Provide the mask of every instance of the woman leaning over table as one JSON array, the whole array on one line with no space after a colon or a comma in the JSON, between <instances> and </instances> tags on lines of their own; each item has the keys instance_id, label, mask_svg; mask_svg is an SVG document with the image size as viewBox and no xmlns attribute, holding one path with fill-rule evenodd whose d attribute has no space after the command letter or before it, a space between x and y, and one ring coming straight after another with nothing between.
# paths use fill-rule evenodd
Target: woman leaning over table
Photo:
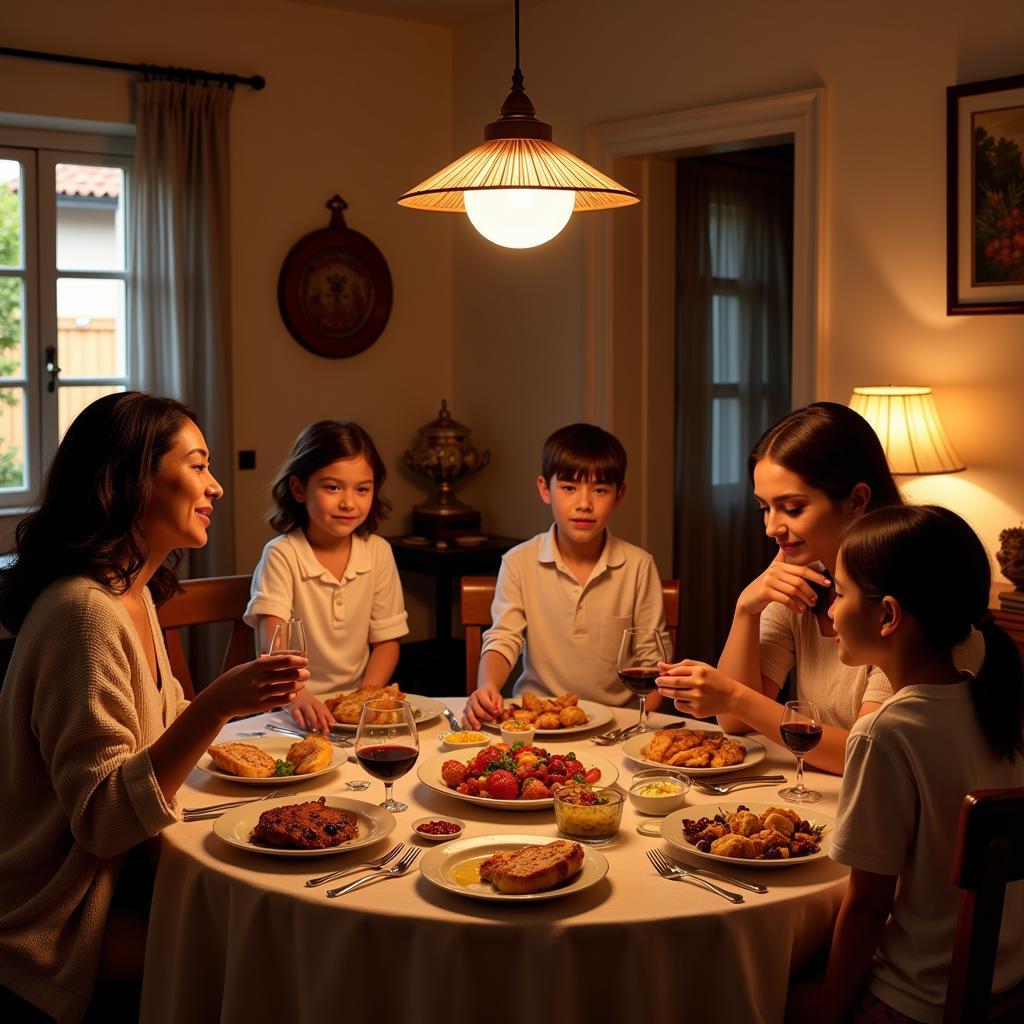
<instances>
[{"instance_id":1,"label":"woman leaning over table","mask_svg":"<svg viewBox=\"0 0 1024 1024\"><path fill-rule=\"evenodd\" d=\"M290 700L307 676L304 660L290 655L241 665L218 677L189 705L172 674L154 608L177 590L174 549L204 547L215 501L224 493L210 471L207 445L191 411L173 400L129 392L103 397L86 408L70 427L47 474L40 506L17 527L15 563L0 574L0 621L18 636L0 699L0 813L5 837L0 853L0 1017L19 1021L125 1019L131 1010L109 1002L118 985L104 983L141 970L145 907L137 907L135 927L127 910L136 894L119 882L122 866L135 865L143 842L177 820L174 795L209 743L232 716L263 711Z\"/></svg>"},{"instance_id":2,"label":"woman leaning over table","mask_svg":"<svg viewBox=\"0 0 1024 1024\"><path fill-rule=\"evenodd\" d=\"M823 401L792 412L770 427L756 444L748 460L755 498L764 518L765 531L778 545L778 554L765 571L740 592L733 622L717 668L688 659L666 667L659 681L659 692L676 700L676 709L704 717L715 715L726 732L758 732L781 743L780 727L783 709L776 699L791 669L796 669L796 698L816 702L824 727L822 740L806 760L816 767L839 774L843 771L848 731L856 720L876 710L893 692L884 674L875 666L847 667L839 661L828 610L833 598L832 576L843 527L867 510L903 503L877 435L865 419L848 407ZM984 658L984 642L975 630L956 654L960 669L976 670Z\"/></svg>"}]
</instances>

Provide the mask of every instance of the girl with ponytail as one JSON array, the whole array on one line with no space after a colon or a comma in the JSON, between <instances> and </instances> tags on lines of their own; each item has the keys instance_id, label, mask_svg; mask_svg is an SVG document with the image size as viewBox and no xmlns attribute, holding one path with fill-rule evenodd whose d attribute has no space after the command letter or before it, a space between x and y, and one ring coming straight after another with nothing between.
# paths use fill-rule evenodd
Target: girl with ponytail
<instances>
[{"instance_id":1,"label":"girl with ponytail","mask_svg":"<svg viewBox=\"0 0 1024 1024\"><path fill-rule=\"evenodd\" d=\"M846 526L836 565L834 601L830 609L840 662L852 666L874 663L885 672L894 693L872 714L857 720L850 732L831 857L853 869L834 932L830 959L821 994L818 1021L941 1021L958 904L952 869L958 817L965 794L973 789L1024 787L1024 673L1016 646L988 614L990 568L987 553L970 527L957 514L936 506L893 506L864 513ZM1024 886L1010 886L1007 891L993 991L999 992L1024 979ZM952 653L974 626L983 631L986 658L976 675L958 671Z\"/></svg>"}]
</instances>

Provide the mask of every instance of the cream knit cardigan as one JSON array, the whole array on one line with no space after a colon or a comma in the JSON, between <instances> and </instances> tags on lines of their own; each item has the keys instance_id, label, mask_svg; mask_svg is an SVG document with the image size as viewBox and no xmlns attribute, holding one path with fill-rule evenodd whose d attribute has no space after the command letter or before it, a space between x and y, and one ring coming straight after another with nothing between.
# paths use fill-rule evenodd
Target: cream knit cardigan
<instances>
[{"instance_id":1,"label":"cream knit cardigan","mask_svg":"<svg viewBox=\"0 0 1024 1024\"><path fill-rule=\"evenodd\" d=\"M67 578L48 587L35 602L19 632L0 700L0 982L61 1022L79 1022L89 1002L115 882L125 852L177 820L174 806L165 800L155 778L148 748L187 703L171 671L152 601L146 596L162 684L158 691L126 609L106 589L86 578Z\"/></svg>"}]
</instances>

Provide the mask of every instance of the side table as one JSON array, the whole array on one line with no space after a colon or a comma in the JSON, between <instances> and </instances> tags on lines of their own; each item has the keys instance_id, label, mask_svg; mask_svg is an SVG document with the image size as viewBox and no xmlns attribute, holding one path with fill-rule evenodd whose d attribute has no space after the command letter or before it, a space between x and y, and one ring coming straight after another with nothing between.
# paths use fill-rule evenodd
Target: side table
<instances>
[{"instance_id":1,"label":"side table","mask_svg":"<svg viewBox=\"0 0 1024 1024\"><path fill-rule=\"evenodd\" d=\"M438 693L464 692L465 676L464 647L452 634L452 608L455 595L454 588L461 577L472 575L497 575L503 553L520 542L518 538L488 536L472 546L449 540L446 547L438 547L436 543L411 543L407 537L388 537L400 574L413 573L432 577L435 582L436 627L434 640L403 645L402 655L406 660L431 661L433 668L430 674Z\"/></svg>"}]
</instances>

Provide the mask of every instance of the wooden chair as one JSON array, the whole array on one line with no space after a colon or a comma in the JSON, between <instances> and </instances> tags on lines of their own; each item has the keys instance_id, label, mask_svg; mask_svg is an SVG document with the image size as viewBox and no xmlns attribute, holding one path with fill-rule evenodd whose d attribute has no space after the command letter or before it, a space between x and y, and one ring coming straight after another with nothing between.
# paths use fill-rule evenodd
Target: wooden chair
<instances>
[{"instance_id":1,"label":"wooden chair","mask_svg":"<svg viewBox=\"0 0 1024 1024\"><path fill-rule=\"evenodd\" d=\"M466 652L466 678L467 694L472 694L476 687L477 673L481 651L483 630L491 625L491 608L495 591L496 577L476 577L468 576L461 579L461 615L465 638ZM672 648L671 657L675 652L679 619L679 599L680 585L678 580L663 580L662 585L666 624Z\"/></svg>"},{"instance_id":2,"label":"wooden chair","mask_svg":"<svg viewBox=\"0 0 1024 1024\"><path fill-rule=\"evenodd\" d=\"M191 626L225 622L234 624L221 666L221 672L250 660L255 656L253 630L241 621L250 596L251 574L186 580L180 582L184 591L167 600L158 610L158 617L173 672L183 688L186 698L194 699L195 691L181 637L181 629Z\"/></svg>"},{"instance_id":3,"label":"wooden chair","mask_svg":"<svg viewBox=\"0 0 1024 1024\"><path fill-rule=\"evenodd\" d=\"M1024 880L1024 788L1002 790L979 790L966 794L959 821L953 881L963 890L956 927L944 1016L944 1024L964 1024L970 1022L1024 1020L1024 981L997 997L991 995L997 948L1007 883Z\"/></svg>"}]
</instances>

